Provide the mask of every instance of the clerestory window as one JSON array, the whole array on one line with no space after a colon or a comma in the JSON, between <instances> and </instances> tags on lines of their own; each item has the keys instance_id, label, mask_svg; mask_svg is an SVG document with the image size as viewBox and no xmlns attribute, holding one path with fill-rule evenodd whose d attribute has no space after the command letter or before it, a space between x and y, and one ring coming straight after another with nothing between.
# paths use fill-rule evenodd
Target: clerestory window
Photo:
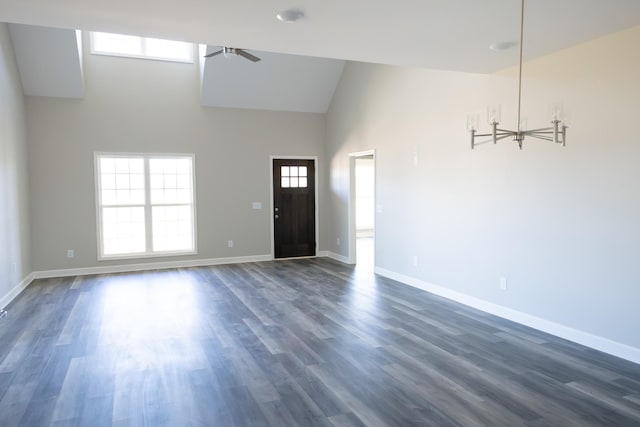
<instances>
[{"instance_id":1,"label":"clerestory window","mask_svg":"<svg viewBox=\"0 0 640 427\"><path fill-rule=\"evenodd\" d=\"M91 32L91 53L103 55L120 56L170 61L180 62L193 63L194 59L194 45L191 43L127 35L98 32Z\"/></svg>"}]
</instances>

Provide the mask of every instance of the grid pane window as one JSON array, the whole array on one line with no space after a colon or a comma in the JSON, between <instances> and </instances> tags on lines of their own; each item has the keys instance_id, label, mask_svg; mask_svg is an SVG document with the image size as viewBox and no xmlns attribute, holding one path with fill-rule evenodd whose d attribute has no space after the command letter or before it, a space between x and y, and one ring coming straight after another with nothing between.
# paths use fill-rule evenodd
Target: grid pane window
<instances>
[{"instance_id":1,"label":"grid pane window","mask_svg":"<svg viewBox=\"0 0 640 427\"><path fill-rule=\"evenodd\" d=\"M100 168L100 177L102 216L102 255L109 256L119 254L134 254L146 252L144 205L144 160L140 158L130 158L102 157L99 164Z\"/></svg>"},{"instance_id":2,"label":"grid pane window","mask_svg":"<svg viewBox=\"0 0 640 427\"><path fill-rule=\"evenodd\" d=\"M153 251L182 250L190 250L193 246L193 239L189 231L193 229L193 211L191 206L193 194L192 187L192 172L190 159L178 158L150 159L151 183L152 224L153 242Z\"/></svg>"},{"instance_id":3,"label":"grid pane window","mask_svg":"<svg viewBox=\"0 0 640 427\"><path fill-rule=\"evenodd\" d=\"M100 252L101 257L109 258L127 256L181 253L195 252L195 231L193 198L193 158L189 156L151 156L97 155L97 181Z\"/></svg>"},{"instance_id":4,"label":"grid pane window","mask_svg":"<svg viewBox=\"0 0 640 427\"><path fill-rule=\"evenodd\" d=\"M307 177L307 166L281 166L281 188L306 188L308 184Z\"/></svg>"},{"instance_id":5,"label":"grid pane window","mask_svg":"<svg viewBox=\"0 0 640 427\"><path fill-rule=\"evenodd\" d=\"M103 209L103 235L104 249L103 251L105 255L112 255L124 253L142 253L146 251L144 207L107 207Z\"/></svg>"},{"instance_id":6,"label":"grid pane window","mask_svg":"<svg viewBox=\"0 0 640 427\"><path fill-rule=\"evenodd\" d=\"M192 237L189 231L192 229L192 211L190 206L155 206L152 208L153 228L153 246L155 251L180 250L188 250L193 247Z\"/></svg>"}]
</instances>

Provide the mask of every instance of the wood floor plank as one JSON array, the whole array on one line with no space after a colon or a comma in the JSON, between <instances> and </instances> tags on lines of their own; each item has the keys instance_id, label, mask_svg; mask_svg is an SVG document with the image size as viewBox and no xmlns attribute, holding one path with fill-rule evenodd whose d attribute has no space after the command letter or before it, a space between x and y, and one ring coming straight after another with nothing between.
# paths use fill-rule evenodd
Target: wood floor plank
<instances>
[{"instance_id":1,"label":"wood floor plank","mask_svg":"<svg viewBox=\"0 0 640 427\"><path fill-rule=\"evenodd\" d=\"M348 390L343 382L335 378L334 374L324 366L317 365L310 368L316 377L328 388L335 394L340 401L345 405L366 425L388 425L375 410L362 401L359 397Z\"/></svg>"},{"instance_id":2,"label":"wood floor plank","mask_svg":"<svg viewBox=\"0 0 640 427\"><path fill-rule=\"evenodd\" d=\"M282 261L37 280L9 305L9 315L0 321L0 426L28 426L364 426L640 426L640 366L461 305L328 259L302 259Z\"/></svg>"}]
</instances>

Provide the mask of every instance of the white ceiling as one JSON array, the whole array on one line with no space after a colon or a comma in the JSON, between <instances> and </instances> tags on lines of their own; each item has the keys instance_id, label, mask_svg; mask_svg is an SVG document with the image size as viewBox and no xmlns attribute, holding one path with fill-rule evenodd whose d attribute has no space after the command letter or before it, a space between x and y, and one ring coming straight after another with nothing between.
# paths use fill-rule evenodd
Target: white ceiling
<instances>
[{"instance_id":1,"label":"white ceiling","mask_svg":"<svg viewBox=\"0 0 640 427\"><path fill-rule=\"evenodd\" d=\"M23 88L24 94L30 96L44 96L70 98L83 98L84 93L81 40L76 31L15 24L10 24L9 29Z\"/></svg>"},{"instance_id":2,"label":"white ceiling","mask_svg":"<svg viewBox=\"0 0 640 427\"><path fill-rule=\"evenodd\" d=\"M343 69L345 61L302 56L277 54L257 51L249 52L260 57L261 61L255 63L241 57L232 57L226 58L220 55L206 59L202 78L201 93L201 104L205 106L237 108L245 108L287 111L322 113L327 111ZM207 53L222 49L216 46L207 48Z\"/></svg>"},{"instance_id":3,"label":"white ceiling","mask_svg":"<svg viewBox=\"0 0 640 427\"><path fill-rule=\"evenodd\" d=\"M202 58L206 52L203 44L194 68L194 79L197 74L195 67L199 62L201 69L201 87L200 102L202 106L319 113L327 111L346 61L340 60L252 51L262 60L255 63L240 57L225 58L221 55L206 60ZM8 24L25 95L70 98L83 98L84 90L81 37L73 30L18 24ZM208 52L221 49L219 47L211 47ZM132 59L112 58L116 61Z\"/></svg>"},{"instance_id":4,"label":"white ceiling","mask_svg":"<svg viewBox=\"0 0 640 427\"><path fill-rule=\"evenodd\" d=\"M357 0L273 0L269 1L245 0L158 0L151 2L124 0L0 0L0 21L87 30L98 30L158 37L215 45L223 45L272 52L371 62L477 72L490 72L516 64L517 57L514 51L495 53L486 48L493 42L518 40L518 19L520 2L516 0L405 0L383 1ZM527 4L525 36L525 56L531 59L578 43L640 24L640 0L529 0ZM285 24L275 19L276 12L293 7L305 11L305 19L293 24Z\"/></svg>"}]
</instances>

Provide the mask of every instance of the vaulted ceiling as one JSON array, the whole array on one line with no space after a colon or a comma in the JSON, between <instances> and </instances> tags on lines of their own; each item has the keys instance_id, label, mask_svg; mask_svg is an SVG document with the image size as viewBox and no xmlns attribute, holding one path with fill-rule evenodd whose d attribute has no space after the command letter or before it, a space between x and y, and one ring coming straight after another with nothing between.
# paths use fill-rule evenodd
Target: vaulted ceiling
<instances>
[{"instance_id":1,"label":"vaulted ceiling","mask_svg":"<svg viewBox=\"0 0 640 427\"><path fill-rule=\"evenodd\" d=\"M197 65L201 65L200 82L200 102L202 106L319 113L326 113L346 61L332 59L254 51L262 60L254 63L240 57L225 58L221 55L207 59L203 58L205 53L220 50L220 46L208 48L201 44L193 69L193 76L197 78ZM28 96L41 96L71 98L84 98L83 57L82 36L81 31L19 24L8 24L24 92Z\"/></svg>"},{"instance_id":2,"label":"vaulted ceiling","mask_svg":"<svg viewBox=\"0 0 640 427\"><path fill-rule=\"evenodd\" d=\"M69 98L83 98L84 92L83 70L81 36L79 32L71 30L32 26L11 24L9 28L24 92L28 96L43 96Z\"/></svg>"},{"instance_id":3,"label":"vaulted ceiling","mask_svg":"<svg viewBox=\"0 0 640 427\"><path fill-rule=\"evenodd\" d=\"M488 48L491 43L519 41L519 0L401 0L372 2L365 0L340 1L336 0L313 1L192 0L180 1L158 0L152 3L123 0L102 1L96 0L0 0L0 21L70 29L113 32L189 41L214 46L234 46L261 52L266 57L276 54L289 54L313 57L311 68L322 69L318 58L360 61L484 73L501 69L517 64L517 49L495 52ZM524 42L525 58L532 59L610 33L640 25L640 0L528 0L526 5ZM244 87L248 80L232 65L227 64L209 72L218 80L227 79L226 86ZM294 7L304 12L304 18L294 23L282 23L275 18L277 12ZM232 103L243 97L239 91L234 101L216 85L211 85L218 93L211 92L214 102L203 94L203 104ZM279 64L261 65L265 77L280 75ZM324 63L329 82L343 63L336 62L331 66ZM250 90L246 87L246 93L261 93L272 97L268 90ZM282 59L284 63L296 64L297 60Z\"/></svg>"},{"instance_id":4,"label":"vaulted ceiling","mask_svg":"<svg viewBox=\"0 0 640 427\"><path fill-rule=\"evenodd\" d=\"M159 0L152 2L121 0L0 0L0 21L55 27L134 34L214 45L224 45L278 53L476 72L494 71L515 64L515 55L494 55L486 49L491 43L518 40L520 0L405 0L383 1L355 0L274 0L270 1L242 0ZM528 0L526 7L526 52L529 57L535 57L613 32L640 24L640 0ZM278 12L292 7L299 8L306 16L294 24L281 23L275 17Z\"/></svg>"},{"instance_id":5,"label":"vaulted ceiling","mask_svg":"<svg viewBox=\"0 0 640 427\"><path fill-rule=\"evenodd\" d=\"M262 59L258 62L253 63L241 57L225 58L221 55L205 59L201 85L201 104L205 106L262 109L287 111L325 113L328 108L342 73L345 61L305 56L280 54L256 51L250 51ZM207 49L210 53L219 50L220 46Z\"/></svg>"}]
</instances>

